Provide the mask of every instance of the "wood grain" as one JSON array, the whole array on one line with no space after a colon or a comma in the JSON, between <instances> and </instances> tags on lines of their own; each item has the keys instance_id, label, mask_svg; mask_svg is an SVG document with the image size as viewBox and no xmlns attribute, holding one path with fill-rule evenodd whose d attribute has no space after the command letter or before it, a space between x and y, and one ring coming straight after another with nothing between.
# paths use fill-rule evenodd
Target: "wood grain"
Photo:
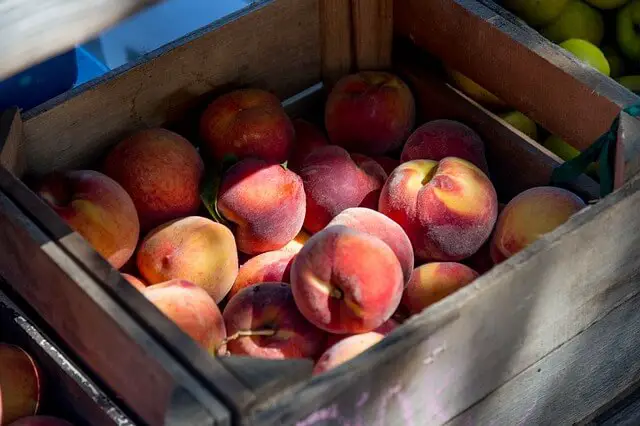
<instances>
[{"instance_id":1,"label":"wood grain","mask_svg":"<svg viewBox=\"0 0 640 426\"><path fill-rule=\"evenodd\" d=\"M160 0L0 0L0 50L2 57L0 64L0 80L10 77L29 67L66 51L86 41L127 17Z\"/></svg>"},{"instance_id":2,"label":"wood grain","mask_svg":"<svg viewBox=\"0 0 640 426\"><path fill-rule=\"evenodd\" d=\"M21 142L23 139L23 133L21 116L18 108L13 107L1 112L0 113L0 165L10 171L17 176L21 176L24 171L25 164L24 157L21 150Z\"/></svg>"},{"instance_id":3,"label":"wood grain","mask_svg":"<svg viewBox=\"0 0 640 426\"><path fill-rule=\"evenodd\" d=\"M354 58L352 35L351 3L347 0L319 0L319 13L322 71L322 79L325 86L330 89L340 77L352 71Z\"/></svg>"},{"instance_id":4,"label":"wood grain","mask_svg":"<svg viewBox=\"0 0 640 426\"><path fill-rule=\"evenodd\" d=\"M24 151L30 173L41 174L55 169L87 165L100 157L108 147L133 130L183 120L197 121L198 114L214 96L233 87L252 86L270 90L284 99L320 81L320 48L318 20L318 0L274 0L269 2L260 2L143 57L136 63L108 74L96 82L82 86L27 113L24 118Z\"/></svg>"},{"instance_id":5,"label":"wood grain","mask_svg":"<svg viewBox=\"0 0 640 426\"><path fill-rule=\"evenodd\" d=\"M372 70L389 69L391 65L391 59L393 32L393 0L351 0L352 7L353 41L357 70Z\"/></svg>"}]
</instances>

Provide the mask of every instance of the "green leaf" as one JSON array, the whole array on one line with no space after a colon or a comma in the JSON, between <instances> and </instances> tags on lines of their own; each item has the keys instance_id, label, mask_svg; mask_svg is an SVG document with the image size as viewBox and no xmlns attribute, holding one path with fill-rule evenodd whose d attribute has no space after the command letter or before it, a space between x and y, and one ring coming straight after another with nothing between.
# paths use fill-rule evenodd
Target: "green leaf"
<instances>
[{"instance_id":1,"label":"green leaf","mask_svg":"<svg viewBox=\"0 0 640 426\"><path fill-rule=\"evenodd\" d=\"M200 196L201 200L207 209L213 220L226 226L229 226L230 224L219 211L217 205L219 189L222 181L223 170L222 165L218 163L217 164L211 163L205 170L205 177L201 189Z\"/></svg>"}]
</instances>

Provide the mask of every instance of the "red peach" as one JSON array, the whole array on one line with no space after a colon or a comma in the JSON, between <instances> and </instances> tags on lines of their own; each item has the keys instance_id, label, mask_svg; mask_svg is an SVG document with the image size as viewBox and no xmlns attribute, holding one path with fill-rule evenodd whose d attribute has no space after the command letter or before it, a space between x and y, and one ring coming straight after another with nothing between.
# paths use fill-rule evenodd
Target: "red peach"
<instances>
[{"instance_id":1,"label":"red peach","mask_svg":"<svg viewBox=\"0 0 640 426\"><path fill-rule=\"evenodd\" d=\"M287 167L294 172L299 172L307 155L312 152L315 148L328 145L328 142L325 136L316 126L305 120L301 119L297 119L293 121L296 137L296 141L293 147L292 152L287 163Z\"/></svg>"},{"instance_id":2,"label":"red peach","mask_svg":"<svg viewBox=\"0 0 640 426\"><path fill-rule=\"evenodd\" d=\"M271 165L259 159L246 159L234 165L226 172L220 187L217 208L228 221L235 223L234 232L239 251L249 254L257 254L282 248L293 239L301 230L306 210L303 183L299 176L279 165Z\"/></svg>"},{"instance_id":3,"label":"red peach","mask_svg":"<svg viewBox=\"0 0 640 426\"><path fill-rule=\"evenodd\" d=\"M384 242L393 250L397 257L403 270L404 282L408 282L414 267L414 255L412 246L408 236L402 228L395 222L383 214L371 209L358 207L355 207L344 210L333 219L327 226L338 225L343 225L356 230L370 234L379 238Z\"/></svg>"},{"instance_id":4,"label":"red peach","mask_svg":"<svg viewBox=\"0 0 640 426\"><path fill-rule=\"evenodd\" d=\"M33 415L38 411L41 398L41 392L40 371L31 356L20 347L0 342L0 388L2 392L0 396L0 424L8 424L22 417Z\"/></svg>"},{"instance_id":5,"label":"red peach","mask_svg":"<svg viewBox=\"0 0 640 426\"><path fill-rule=\"evenodd\" d=\"M350 155L346 150L337 146L332 145L318 148L306 157L303 167L299 173L304 185L307 212L304 222L304 228L311 233L316 233L326 226L337 214L350 207L366 207L376 210L379 194L387 176L381 166L366 156L355 154Z\"/></svg>"},{"instance_id":6,"label":"red peach","mask_svg":"<svg viewBox=\"0 0 640 426\"><path fill-rule=\"evenodd\" d=\"M108 155L104 164L104 172L118 182L131 197L136 207L142 231L145 232L170 220L195 214L200 206L199 188L204 172L203 162L194 146L181 136L166 129L156 128L137 132L120 142Z\"/></svg>"},{"instance_id":7,"label":"red peach","mask_svg":"<svg viewBox=\"0 0 640 426\"><path fill-rule=\"evenodd\" d=\"M8 426L74 426L65 420L58 418L50 416L30 416L19 419Z\"/></svg>"},{"instance_id":8,"label":"red peach","mask_svg":"<svg viewBox=\"0 0 640 426\"><path fill-rule=\"evenodd\" d=\"M364 352L382 340L384 335L374 332L367 332L367 333L350 336L338 342L323 353L318 360L312 372L314 376L332 369L354 358L358 355Z\"/></svg>"},{"instance_id":9,"label":"red peach","mask_svg":"<svg viewBox=\"0 0 640 426\"><path fill-rule=\"evenodd\" d=\"M261 89L249 88L236 90L221 96L211 102L202 115L200 121L200 134L215 159L222 161L228 156L232 156L238 159L251 158L258 158L270 163L282 163L288 159L294 140L295 134L293 126L290 120L277 97L271 93Z\"/></svg>"},{"instance_id":10,"label":"red peach","mask_svg":"<svg viewBox=\"0 0 640 426\"><path fill-rule=\"evenodd\" d=\"M339 80L329 94L325 108L325 123L329 137L332 143L343 147L349 151L357 152L368 155L380 155L394 150L400 147L409 135L415 120L415 100L408 86L397 76L386 72L374 71L364 71L354 74L348 75Z\"/></svg>"},{"instance_id":11,"label":"red peach","mask_svg":"<svg viewBox=\"0 0 640 426\"><path fill-rule=\"evenodd\" d=\"M147 286L144 282L136 277L126 273L122 273L123 278L131 284L132 286L141 291L145 289Z\"/></svg>"},{"instance_id":12,"label":"red peach","mask_svg":"<svg viewBox=\"0 0 640 426\"><path fill-rule=\"evenodd\" d=\"M236 280L228 295L230 299L242 289L258 283L267 282L280 282L289 283L290 279L290 270L293 259L296 254L280 250L263 253L252 258L240 267Z\"/></svg>"},{"instance_id":13,"label":"red peach","mask_svg":"<svg viewBox=\"0 0 640 426\"><path fill-rule=\"evenodd\" d=\"M484 142L476 132L462 123L453 120L439 119L424 124L417 128L409 137L402 151L400 159L404 162L419 159L439 161L446 157L457 157L471 162L488 175L488 167L486 159Z\"/></svg>"},{"instance_id":14,"label":"red peach","mask_svg":"<svg viewBox=\"0 0 640 426\"><path fill-rule=\"evenodd\" d=\"M228 334L227 348L231 354L252 356L262 358L278 359L293 358L313 358L321 352L325 344L326 334L311 324L301 315L296 306L290 286L284 283L268 282L253 285L243 289L233 297L225 307L223 314Z\"/></svg>"},{"instance_id":15,"label":"red peach","mask_svg":"<svg viewBox=\"0 0 640 426\"><path fill-rule=\"evenodd\" d=\"M414 270L410 281L403 295L402 303L408 310L412 314L418 314L424 309L451 294L475 280L479 275L477 272L465 265L454 262L434 262L422 265Z\"/></svg>"},{"instance_id":16,"label":"red peach","mask_svg":"<svg viewBox=\"0 0 640 426\"><path fill-rule=\"evenodd\" d=\"M141 243L137 253L137 268L148 283L155 284L174 279L185 279L203 288L217 303L221 301L233 285L238 273L238 260L235 241L232 232L225 226L203 217L192 216L178 219L153 229Z\"/></svg>"},{"instance_id":17,"label":"red peach","mask_svg":"<svg viewBox=\"0 0 640 426\"><path fill-rule=\"evenodd\" d=\"M375 332L385 336L399 326L399 323L392 318L390 318L372 332ZM356 335L358 334L328 334L327 342L326 347L327 349L334 345L338 342L352 336Z\"/></svg>"},{"instance_id":18,"label":"red peach","mask_svg":"<svg viewBox=\"0 0 640 426\"><path fill-rule=\"evenodd\" d=\"M494 261L498 263L510 257L525 248L543 235L552 231L565 222L574 214L583 209L586 205L580 197L565 189L548 186L530 188L519 194L509 202L499 216L491 242L491 254Z\"/></svg>"},{"instance_id":19,"label":"red peach","mask_svg":"<svg viewBox=\"0 0 640 426\"><path fill-rule=\"evenodd\" d=\"M458 261L470 256L482 246L490 235L497 217L497 195L492 183L482 171L468 161L453 157L447 157L438 162L431 160L414 160L404 163L395 170L385 184L381 193L378 210L395 221L404 229L411 241L416 259L428 261Z\"/></svg>"},{"instance_id":20,"label":"red peach","mask_svg":"<svg viewBox=\"0 0 640 426\"><path fill-rule=\"evenodd\" d=\"M221 312L214 301L205 290L186 280L176 279L146 287L142 292L145 297L195 341L211 354L215 354L217 349L223 342L226 336L225 327Z\"/></svg>"},{"instance_id":21,"label":"red peach","mask_svg":"<svg viewBox=\"0 0 640 426\"><path fill-rule=\"evenodd\" d=\"M289 252L295 254L299 252L306 243L310 237L308 233L303 230L298 233L298 235L280 250L282 251Z\"/></svg>"},{"instance_id":22,"label":"red peach","mask_svg":"<svg viewBox=\"0 0 640 426\"><path fill-rule=\"evenodd\" d=\"M291 284L296 303L301 313L312 323L318 327L331 333L343 334L367 332L373 330L389 319L399 305L404 286L402 268L395 254L387 244L375 236L340 225L333 225L312 236L294 260L291 270Z\"/></svg>"},{"instance_id":23,"label":"red peach","mask_svg":"<svg viewBox=\"0 0 640 426\"><path fill-rule=\"evenodd\" d=\"M96 251L116 269L121 268L133 255L139 238L140 228L138 217L133 201L122 186L112 179L101 173L89 170L80 170L76 171L55 172L44 177L35 191L69 226L85 238Z\"/></svg>"}]
</instances>

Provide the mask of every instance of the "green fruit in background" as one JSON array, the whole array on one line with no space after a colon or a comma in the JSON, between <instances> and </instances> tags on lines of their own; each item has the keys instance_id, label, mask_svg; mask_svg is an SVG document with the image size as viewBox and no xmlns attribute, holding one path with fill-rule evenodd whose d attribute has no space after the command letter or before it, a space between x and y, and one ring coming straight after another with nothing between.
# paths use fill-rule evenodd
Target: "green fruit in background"
<instances>
[{"instance_id":1,"label":"green fruit in background","mask_svg":"<svg viewBox=\"0 0 640 426\"><path fill-rule=\"evenodd\" d=\"M614 78L624 75L625 71L625 64L623 59L619 51L615 48L611 46L602 46L601 50L605 56L610 66L610 76Z\"/></svg>"},{"instance_id":2,"label":"green fruit in background","mask_svg":"<svg viewBox=\"0 0 640 426\"><path fill-rule=\"evenodd\" d=\"M621 6L625 4L629 0L585 0L589 3L594 6L604 10L613 9L614 9Z\"/></svg>"},{"instance_id":3,"label":"green fruit in background","mask_svg":"<svg viewBox=\"0 0 640 426\"><path fill-rule=\"evenodd\" d=\"M556 20L541 29L541 34L555 43L559 43L572 38L584 39L596 45L600 44L604 35L604 21L599 11L579 0L571 0Z\"/></svg>"},{"instance_id":4,"label":"green fruit in background","mask_svg":"<svg viewBox=\"0 0 640 426\"><path fill-rule=\"evenodd\" d=\"M534 140L537 140L537 126L535 122L522 113L514 110L514 111L507 112L499 115L500 117L514 127Z\"/></svg>"},{"instance_id":5,"label":"green fruit in background","mask_svg":"<svg viewBox=\"0 0 640 426\"><path fill-rule=\"evenodd\" d=\"M627 76L623 76L617 79L618 83L625 87L636 94L640 94L640 75L631 75Z\"/></svg>"},{"instance_id":6,"label":"green fruit in background","mask_svg":"<svg viewBox=\"0 0 640 426\"><path fill-rule=\"evenodd\" d=\"M564 161L568 161L576 157L580 154L580 151L556 135L552 135L547 138L543 144L543 146L549 150L554 153ZM586 173L596 176L598 175L598 167L597 163L593 163L588 166Z\"/></svg>"},{"instance_id":7,"label":"green fruit in background","mask_svg":"<svg viewBox=\"0 0 640 426\"><path fill-rule=\"evenodd\" d=\"M532 26L542 26L551 22L560 15L569 0L503 0L504 7L514 13L519 17Z\"/></svg>"},{"instance_id":8,"label":"green fruit in background","mask_svg":"<svg viewBox=\"0 0 640 426\"><path fill-rule=\"evenodd\" d=\"M448 67L446 70L451 80L455 86L468 96L480 104L490 109L503 109L507 106L506 103L499 98L476 83L472 80L461 73Z\"/></svg>"},{"instance_id":9,"label":"green fruit in background","mask_svg":"<svg viewBox=\"0 0 640 426\"><path fill-rule=\"evenodd\" d=\"M640 31L636 31L636 26L640 24L640 0L634 0L618 11L616 27L616 32L618 44L623 54L634 61L640 61Z\"/></svg>"},{"instance_id":10,"label":"green fruit in background","mask_svg":"<svg viewBox=\"0 0 640 426\"><path fill-rule=\"evenodd\" d=\"M588 41L580 39L570 39L558 44L562 47L573 54L578 59L584 63L594 68L604 74L608 76L610 75L610 67L606 58L600 49Z\"/></svg>"}]
</instances>

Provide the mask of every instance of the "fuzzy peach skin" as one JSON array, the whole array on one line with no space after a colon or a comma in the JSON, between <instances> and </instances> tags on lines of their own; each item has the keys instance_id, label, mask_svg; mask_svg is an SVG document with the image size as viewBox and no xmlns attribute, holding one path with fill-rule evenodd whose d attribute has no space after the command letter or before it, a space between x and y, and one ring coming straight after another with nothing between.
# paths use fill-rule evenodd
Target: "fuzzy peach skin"
<instances>
[{"instance_id":1,"label":"fuzzy peach skin","mask_svg":"<svg viewBox=\"0 0 640 426\"><path fill-rule=\"evenodd\" d=\"M138 242L140 227L137 213L133 201L124 189L117 182L100 172L89 170L75 170L77 171L55 172L43 177L35 192L73 229L85 238L94 249L116 269L121 268L132 256Z\"/></svg>"},{"instance_id":2,"label":"fuzzy peach skin","mask_svg":"<svg viewBox=\"0 0 640 426\"><path fill-rule=\"evenodd\" d=\"M306 243L310 237L308 233L303 230L298 233L298 235L280 250L291 253L296 254L299 252Z\"/></svg>"},{"instance_id":3,"label":"fuzzy peach skin","mask_svg":"<svg viewBox=\"0 0 640 426\"><path fill-rule=\"evenodd\" d=\"M333 145L317 148L305 158L304 164L299 174L302 179L306 196L306 216L304 220L304 228L312 234L318 232L328 224L334 217L347 208L360 206L376 209L380 191L387 177L381 166L370 158L359 154L350 154L341 147Z\"/></svg>"},{"instance_id":4,"label":"fuzzy peach skin","mask_svg":"<svg viewBox=\"0 0 640 426\"><path fill-rule=\"evenodd\" d=\"M249 286L263 282L280 282L289 283L290 279L290 270L295 253L287 252L282 250L278 250L260 254L252 258L241 266L234 284L228 294L230 299L242 289Z\"/></svg>"},{"instance_id":5,"label":"fuzzy peach skin","mask_svg":"<svg viewBox=\"0 0 640 426\"><path fill-rule=\"evenodd\" d=\"M296 303L301 313L312 323L318 327L331 333L344 334L362 333L373 330L389 319L399 305L404 285L401 265L395 254L387 244L377 237L342 225L333 225L312 236L294 260L290 275L292 288Z\"/></svg>"},{"instance_id":6,"label":"fuzzy peach skin","mask_svg":"<svg viewBox=\"0 0 640 426\"><path fill-rule=\"evenodd\" d=\"M400 225L381 213L371 209L358 207L355 207L344 210L333 219L327 226L338 225L343 225L356 230L370 234L379 238L384 242L393 250L397 257L403 270L404 282L408 282L414 267L414 255L411 243L407 235Z\"/></svg>"},{"instance_id":7,"label":"fuzzy peach skin","mask_svg":"<svg viewBox=\"0 0 640 426\"><path fill-rule=\"evenodd\" d=\"M145 232L170 220L195 214L200 206L199 190L204 171L203 162L195 148L183 137L166 129L156 128L136 132L123 140L111 150L104 162L104 172L118 182L132 198L137 210L142 231Z\"/></svg>"},{"instance_id":8,"label":"fuzzy peach skin","mask_svg":"<svg viewBox=\"0 0 640 426\"><path fill-rule=\"evenodd\" d=\"M468 161L453 157L447 157L438 162L431 160L414 160L404 163L395 170L386 182L381 194L378 210L395 221L404 229L412 243L416 259L423 261L458 261L475 253L489 237L496 221L498 207L496 191L488 177L479 169Z\"/></svg>"},{"instance_id":9,"label":"fuzzy peach skin","mask_svg":"<svg viewBox=\"0 0 640 426\"><path fill-rule=\"evenodd\" d=\"M8 426L74 426L66 420L50 416L30 416L19 419Z\"/></svg>"},{"instance_id":10,"label":"fuzzy peach skin","mask_svg":"<svg viewBox=\"0 0 640 426\"><path fill-rule=\"evenodd\" d=\"M141 291L145 289L147 286L143 281L136 277L126 273L122 273L123 278L131 284L132 286Z\"/></svg>"},{"instance_id":11,"label":"fuzzy peach skin","mask_svg":"<svg viewBox=\"0 0 640 426\"><path fill-rule=\"evenodd\" d=\"M17 346L4 343L0 343L0 388L2 392L0 396L0 424L8 424L19 418L36 414L41 400L41 382L39 369L29 354Z\"/></svg>"},{"instance_id":12,"label":"fuzzy peach skin","mask_svg":"<svg viewBox=\"0 0 640 426\"><path fill-rule=\"evenodd\" d=\"M193 283L183 279L174 279L162 283L151 285L143 290L142 294L181 329L211 354L215 354L218 347L226 337L226 331L221 312L216 304L206 291Z\"/></svg>"},{"instance_id":13,"label":"fuzzy peach skin","mask_svg":"<svg viewBox=\"0 0 640 426\"><path fill-rule=\"evenodd\" d=\"M253 88L232 91L223 95L211 102L202 115L200 121L200 134L215 159L222 160L227 156L233 156L239 159L250 158L259 158L271 163L282 163L288 159L294 142L295 134L294 128L279 99L274 95L264 90Z\"/></svg>"},{"instance_id":14,"label":"fuzzy peach skin","mask_svg":"<svg viewBox=\"0 0 640 426\"><path fill-rule=\"evenodd\" d=\"M225 173L220 187L217 206L219 211L226 219L234 224L234 232L239 251L249 254L257 254L282 248L293 239L301 231L306 209L303 183L299 176L279 165L271 165L262 160L254 159L246 159L234 165Z\"/></svg>"},{"instance_id":15,"label":"fuzzy peach skin","mask_svg":"<svg viewBox=\"0 0 640 426\"><path fill-rule=\"evenodd\" d=\"M331 142L344 148L351 152L357 152L367 155L381 155L399 148L410 134L415 122L415 100L408 86L397 76L387 72L375 71L364 71L348 75L340 79L330 92L325 107L325 125Z\"/></svg>"},{"instance_id":16,"label":"fuzzy peach skin","mask_svg":"<svg viewBox=\"0 0 640 426\"><path fill-rule=\"evenodd\" d=\"M141 243L137 252L137 267L144 279L150 284L155 284L173 279L184 279L190 281L204 289L218 304L231 289L238 273L238 258L235 241L232 232L225 226L203 217L191 216L181 219L177 219L152 230Z\"/></svg>"},{"instance_id":17,"label":"fuzzy peach skin","mask_svg":"<svg viewBox=\"0 0 640 426\"><path fill-rule=\"evenodd\" d=\"M403 148L400 158L402 162L418 159L425 159L439 161L446 157L457 157L471 162L488 175L488 167L486 159L484 142L476 132L464 124L453 120L440 119L425 123L416 129L409 137Z\"/></svg>"},{"instance_id":18,"label":"fuzzy peach skin","mask_svg":"<svg viewBox=\"0 0 640 426\"><path fill-rule=\"evenodd\" d=\"M287 164L288 168L294 172L298 172L302 166L304 160L308 154L312 152L315 148L328 145L328 141L325 135L314 124L302 119L295 119L293 122L296 138L292 151Z\"/></svg>"},{"instance_id":19,"label":"fuzzy peach skin","mask_svg":"<svg viewBox=\"0 0 640 426\"><path fill-rule=\"evenodd\" d=\"M465 265L454 262L435 262L422 265L415 269L410 280L408 285L403 294L402 303L408 310L412 314L418 314L424 309L451 294L475 280L479 275L476 271Z\"/></svg>"},{"instance_id":20,"label":"fuzzy peach skin","mask_svg":"<svg viewBox=\"0 0 640 426\"><path fill-rule=\"evenodd\" d=\"M491 255L495 263L499 263L515 254L535 241L541 236L552 231L565 222L574 214L584 208L587 204L579 197L566 189L548 186L541 186L526 190L509 201L499 216L491 242Z\"/></svg>"},{"instance_id":21,"label":"fuzzy peach skin","mask_svg":"<svg viewBox=\"0 0 640 426\"><path fill-rule=\"evenodd\" d=\"M368 332L361 334L353 335L339 341L324 352L317 361L312 372L314 376L332 369L354 358L379 342L384 338L384 335L376 332Z\"/></svg>"},{"instance_id":22,"label":"fuzzy peach skin","mask_svg":"<svg viewBox=\"0 0 640 426\"><path fill-rule=\"evenodd\" d=\"M399 326L398 322L391 318L372 331L381 334L385 336ZM334 345L338 342L345 339L358 334L332 334L328 334L326 346L327 349Z\"/></svg>"},{"instance_id":23,"label":"fuzzy peach skin","mask_svg":"<svg viewBox=\"0 0 640 426\"><path fill-rule=\"evenodd\" d=\"M244 288L229 301L224 310L223 315L228 334L227 350L232 354L274 359L299 358L314 358L321 353L326 341L326 333L315 327L302 316L296 306L290 286L285 283L267 282L257 284Z\"/></svg>"}]
</instances>

